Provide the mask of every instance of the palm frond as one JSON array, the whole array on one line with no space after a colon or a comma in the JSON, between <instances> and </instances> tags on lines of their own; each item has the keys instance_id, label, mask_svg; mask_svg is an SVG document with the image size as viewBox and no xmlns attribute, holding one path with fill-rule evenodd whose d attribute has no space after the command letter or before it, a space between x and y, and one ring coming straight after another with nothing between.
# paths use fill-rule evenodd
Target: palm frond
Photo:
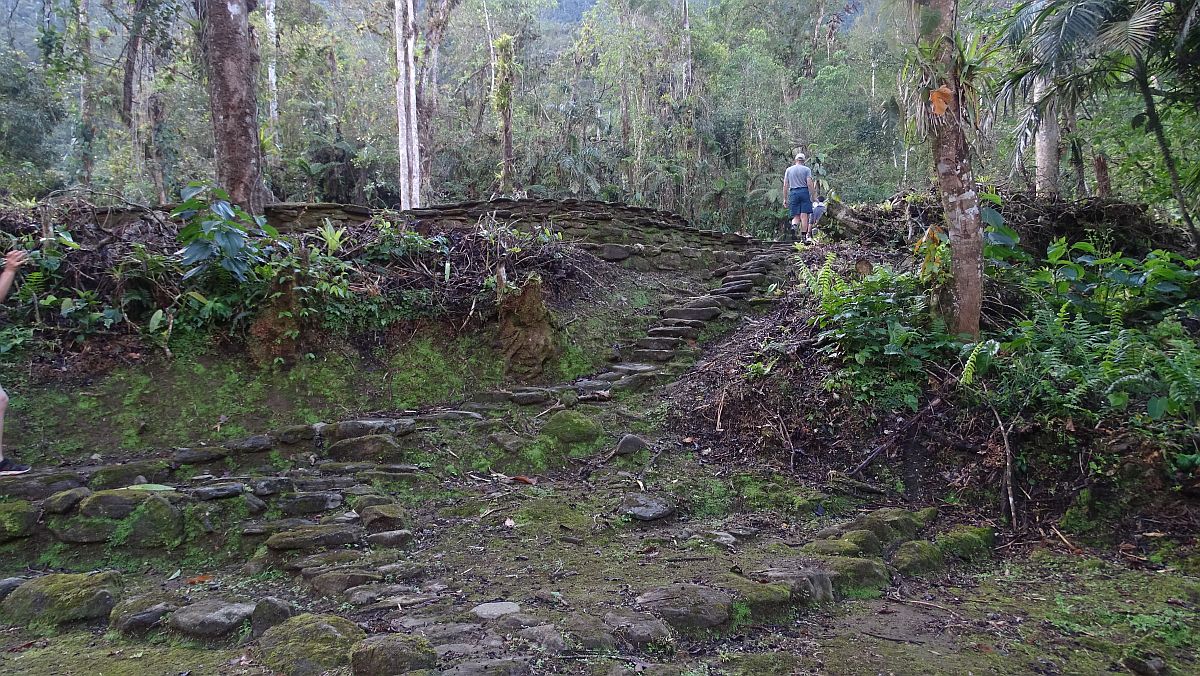
<instances>
[{"instance_id":1,"label":"palm frond","mask_svg":"<svg viewBox=\"0 0 1200 676\"><path fill-rule=\"evenodd\" d=\"M1158 33L1163 8L1162 3L1150 2L1136 8L1127 20L1107 22L1097 35L1097 45L1104 49L1142 57Z\"/></svg>"}]
</instances>

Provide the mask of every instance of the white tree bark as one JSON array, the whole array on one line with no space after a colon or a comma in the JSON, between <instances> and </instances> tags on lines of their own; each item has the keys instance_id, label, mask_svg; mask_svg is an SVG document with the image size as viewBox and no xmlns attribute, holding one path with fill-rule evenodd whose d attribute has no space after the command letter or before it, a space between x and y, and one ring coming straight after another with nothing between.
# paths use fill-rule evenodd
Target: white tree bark
<instances>
[{"instance_id":1,"label":"white tree bark","mask_svg":"<svg viewBox=\"0 0 1200 676\"><path fill-rule=\"evenodd\" d=\"M275 14L276 4L275 0L264 0L264 14L268 45L267 54L268 105L270 130L269 131L272 144L272 151L269 155L269 159L273 162L279 157L279 103L277 73L277 58L279 41Z\"/></svg>"},{"instance_id":2,"label":"white tree bark","mask_svg":"<svg viewBox=\"0 0 1200 676\"><path fill-rule=\"evenodd\" d=\"M398 127L398 145L400 165L401 209L407 209L421 207L421 171L416 94L417 73L415 66L415 10L413 0L394 0L394 26L396 46L396 61L397 67L396 92Z\"/></svg>"},{"instance_id":3,"label":"white tree bark","mask_svg":"<svg viewBox=\"0 0 1200 676\"><path fill-rule=\"evenodd\" d=\"M1035 136L1035 192L1040 196L1047 197L1059 195L1060 149L1061 130L1056 107L1051 100L1043 107L1044 99L1050 96L1048 84L1044 79L1038 79L1034 86L1033 94L1034 102L1043 110Z\"/></svg>"}]
</instances>

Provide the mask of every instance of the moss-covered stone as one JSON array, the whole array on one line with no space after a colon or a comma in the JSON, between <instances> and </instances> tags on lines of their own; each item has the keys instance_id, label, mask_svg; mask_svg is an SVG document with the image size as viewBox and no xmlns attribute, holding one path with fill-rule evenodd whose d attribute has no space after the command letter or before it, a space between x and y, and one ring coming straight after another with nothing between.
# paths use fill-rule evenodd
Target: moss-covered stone
<instances>
[{"instance_id":1,"label":"moss-covered stone","mask_svg":"<svg viewBox=\"0 0 1200 676\"><path fill-rule=\"evenodd\" d=\"M14 500L0 503L0 543L28 536L39 518L39 511L37 507L24 500Z\"/></svg>"},{"instance_id":2,"label":"moss-covered stone","mask_svg":"<svg viewBox=\"0 0 1200 676\"><path fill-rule=\"evenodd\" d=\"M370 434L341 440L331 445L327 451L329 457L338 461L363 461L398 462L403 460L405 452L394 436L389 434Z\"/></svg>"},{"instance_id":3,"label":"moss-covered stone","mask_svg":"<svg viewBox=\"0 0 1200 676\"><path fill-rule=\"evenodd\" d=\"M178 544L183 538L184 522L182 512L164 497L156 495L144 501L123 523L114 534L114 541L117 536L125 535L123 543L131 547L146 549L166 548Z\"/></svg>"},{"instance_id":4,"label":"moss-covered stone","mask_svg":"<svg viewBox=\"0 0 1200 676\"><path fill-rule=\"evenodd\" d=\"M105 466L93 473L88 483L91 488L95 490L118 488L134 484L137 477L141 476L151 483L157 483L165 481L169 478L171 469L170 464L164 460L144 460L123 463L118 465Z\"/></svg>"},{"instance_id":5,"label":"moss-covered stone","mask_svg":"<svg viewBox=\"0 0 1200 676\"><path fill-rule=\"evenodd\" d=\"M366 638L365 632L352 622L337 616L306 613L291 618L267 630L259 640L263 661L273 670L293 676L318 676L326 671L349 664L351 652L355 645Z\"/></svg>"},{"instance_id":6,"label":"moss-covered stone","mask_svg":"<svg viewBox=\"0 0 1200 676\"><path fill-rule=\"evenodd\" d=\"M164 617L179 607L178 599L169 594L157 592L125 599L116 604L109 615L110 627L120 633L132 636L141 636L160 626Z\"/></svg>"},{"instance_id":7,"label":"moss-covered stone","mask_svg":"<svg viewBox=\"0 0 1200 676\"><path fill-rule=\"evenodd\" d=\"M813 554L832 556L841 556L856 557L860 556L864 553L858 545L851 541L843 539L821 539L805 544L801 549L802 552Z\"/></svg>"},{"instance_id":8,"label":"moss-covered stone","mask_svg":"<svg viewBox=\"0 0 1200 676\"><path fill-rule=\"evenodd\" d=\"M860 530L851 530L842 535L840 539L844 541L851 542L859 548L862 554L869 556L878 556L882 554L883 548L882 544L873 531L864 529Z\"/></svg>"},{"instance_id":9,"label":"moss-covered stone","mask_svg":"<svg viewBox=\"0 0 1200 676\"><path fill-rule=\"evenodd\" d=\"M45 499L42 504L44 511L50 514L61 514L66 513L74 509L79 502L92 494L91 489L84 487L78 487L58 492Z\"/></svg>"},{"instance_id":10,"label":"moss-covered stone","mask_svg":"<svg viewBox=\"0 0 1200 676\"><path fill-rule=\"evenodd\" d=\"M437 655L429 641L423 637L399 634L380 634L368 638L353 647L350 658L352 671L355 676L388 676L410 672L422 669L431 669L436 666Z\"/></svg>"},{"instance_id":11,"label":"moss-covered stone","mask_svg":"<svg viewBox=\"0 0 1200 676\"><path fill-rule=\"evenodd\" d=\"M960 525L936 537L935 542L936 546L946 555L969 561L988 557L994 544L995 534L991 527L976 527Z\"/></svg>"},{"instance_id":12,"label":"moss-covered stone","mask_svg":"<svg viewBox=\"0 0 1200 676\"><path fill-rule=\"evenodd\" d=\"M108 617L122 591L123 583L121 575L113 571L91 574L52 574L26 581L5 598L0 608L5 620L11 623L23 625L50 626L77 621Z\"/></svg>"},{"instance_id":13,"label":"moss-covered stone","mask_svg":"<svg viewBox=\"0 0 1200 676\"><path fill-rule=\"evenodd\" d=\"M111 519L123 519L131 515L142 502L152 497L153 493L146 491L112 489L98 491L80 501L78 508L79 514L86 517L101 517Z\"/></svg>"},{"instance_id":14,"label":"moss-covered stone","mask_svg":"<svg viewBox=\"0 0 1200 676\"><path fill-rule=\"evenodd\" d=\"M821 563L833 573L833 585L835 590L844 594L848 591L862 589L882 589L891 582L885 565L881 560L849 557L826 556L820 558Z\"/></svg>"},{"instance_id":15,"label":"moss-covered stone","mask_svg":"<svg viewBox=\"0 0 1200 676\"><path fill-rule=\"evenodd\" d=\"M937 507L932 506L916 511L914 515L922 525L927 526L932 524L936 519L939 513Z\"/></svg>"},{"instance_id":16,"label":"moss-covered stone","mask_svg":"<svg viewBox=\"0 0 1200 676\"><path fill-rule=\"evenodd\" d=\"M942 551L932 543L922 540L914 540L902 544L893 555L892 564L899 572L911 575L918 575L942 570L944 566Z\"/></svg>"},{"instance_id":17,"label":"moss-covered stone","mask_svg":"<svg viewBox=\"0 0 1200 676\"><path fill-rule=\"evenodd\" d=\"M743 623L747 621L758 622L771 622L783 620L790 614L792 595L789 585L782 583L765 583L748 579L734 573L727 573L721 576L717 585L733 592L736 600L742 602L749 611L749 618L740 618Z\"/></svg>"},{"instance_id":18,"label":"moss-covered stone","mask_svg":"<svg viewBox=\"0 0 1200 676\"><path fill-rule=\"evenodd\" d=\"M591 442L599 438L603 433L603 429L600 424L580 412L573 410L564 410L557 412L550 417L542 429L543 433L563 443L570 444Z\"/></svg>"},{"instance_id":19,"label":"moss-covered stone","mask_svg":"<svg viewBox=\"0 0 1200 676\"><path fill-rule=\"evenodd\" d=\"M364 525L369 532L374 533L403 529L409 524L409 516L407 511L402 505L391 503L370 506L363 509L360 514Z\"/></svg>"},{"instance_id":20,"label":"moss-covered stone","mask_svg":"<svg viewBox=\"0 0 1200 676\"><path fill-rule=\"evenodd\" d=\"M57 515L47 519L46 526L59 541L72 544L86 544L104 542L115 532L120 524L118 520L99 517L89 517L75 514L73 515Z\"/></svg>"}]
</instances>

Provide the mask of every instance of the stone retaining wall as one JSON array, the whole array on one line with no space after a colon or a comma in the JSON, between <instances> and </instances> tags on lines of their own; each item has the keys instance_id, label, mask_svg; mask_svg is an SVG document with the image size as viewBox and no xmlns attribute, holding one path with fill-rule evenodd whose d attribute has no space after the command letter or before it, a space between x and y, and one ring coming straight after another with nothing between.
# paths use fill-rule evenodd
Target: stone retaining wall
<instances>
[{"instance_id":1,"label":"stone retaining wall","mask_svg":"<svg viewBox=\"0 0 1200 676\"><path fill-rule=\"evenodd\" d=\"M697 229L680 215L648 208L590 200L498 199L433 206L398 213L417 228L444 229L467 228L490 221L528 230L536 230L545 227L562 234L564 239L580 243L604 260L643 270L669 270L702 269L746 260L760 242L745 235ZM380 212L365 207L327 203L275 203L264 208L268 223L282 232L308 231L320 227L328 220L334 227L362 224ZM96 220L109 227L145 217L144 212L126 207L96 208ZM167 214L159 212L156 217L165 219Z\"/></svg>"}]
</instances>

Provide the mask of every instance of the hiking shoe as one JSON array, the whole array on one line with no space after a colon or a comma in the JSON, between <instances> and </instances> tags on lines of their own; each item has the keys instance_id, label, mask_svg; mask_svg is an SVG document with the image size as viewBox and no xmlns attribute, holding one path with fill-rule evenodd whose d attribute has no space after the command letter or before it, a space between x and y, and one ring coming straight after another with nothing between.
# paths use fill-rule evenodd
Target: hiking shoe
<instances>
[{"instance_id":1,"label":"hiking shoe","mask_svg":"<svg viewBox=\"0 0 1200 676\"><path fill-rule=\"evenodd\" d=\"M6 458L0 462L0 476L7 476L23 474L30 471L31 468L29 466L16 463L10 459Z\"/></svg>"}]
</instances>

